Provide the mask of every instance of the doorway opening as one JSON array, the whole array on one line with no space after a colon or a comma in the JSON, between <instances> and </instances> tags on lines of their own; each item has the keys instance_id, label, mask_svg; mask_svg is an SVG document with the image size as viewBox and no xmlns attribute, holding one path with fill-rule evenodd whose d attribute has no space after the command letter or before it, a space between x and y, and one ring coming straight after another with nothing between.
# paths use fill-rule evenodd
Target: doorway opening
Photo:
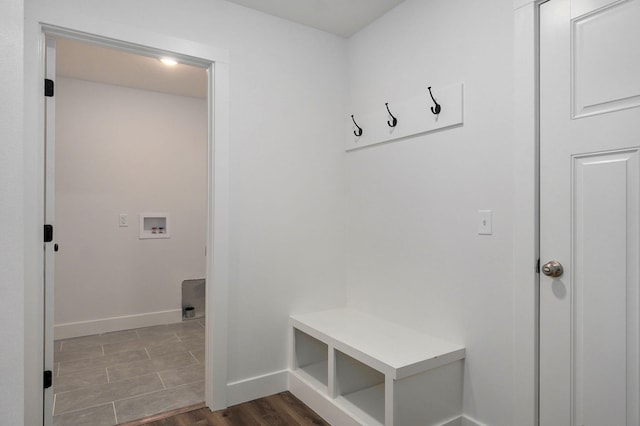
<instances>
[{"instance_id":1,"label":"doorway opening","mask_svg":"<svg viewBox=\"0 0 640 426\"><path fill-rule=\"evenodd\" d=\"M184 275L171 285L173 295L178 301L172 301L172 308L147 312L142 315L130 314L110 316L105 319L105 315L96 314L97 318L91 319L86 313L92 310L82 306L87 299L79 297L77 301L65 301L60 303L79 311L70 315L84 312L84 317L74 321L73 316L68 316L71 320L57 322L59 326L56 331L62 338L67 337L72 338L84 334L96 334L95 331L114 332L124 335L128 334L132 338L134 334L122 330L131 329L131 325L149 326L160 323L173 323L173 335L181 341L180 334L184 336L190 327L195 328L206 329L206 342L203 332L201 349L194 351L187 351L193 360L198 363L205 372L203 376L204 383L200 384L200 401L204 400L211 409L225 408L226 402L223 391L226 387L226 336L221 330L212 328L213 316L220 325L226 324L226 309L216 309L217 305L226 306L226 263L222 260L226 259L225 232L220 232L215 239L213 235L214 221L214 213L219 209L225 211L227 207L226 188L228 184L226 165L227 161L226 154L213 158L214 145L220 152L225 153L228 145L228 101L227 64L223 61L218 62L217 58L224 60L226 52L204 46L177 43L171 39L155 40L156 36L139 33L131 37L139 43L117 41L118 39L80 33L74 31L43 25L41 43L47 53L43 61L45 72L44 77L56 80L55 73L56 52L54 38L66 42L88 42L94 46L114 48L123 51L136 54L146 60L156 61L162 56L172 56L181 64L199 67L204 76L206 92L200 98L192 96L184 96L176 93L166 94L148 87L136 88L116 83L109 88L105 87L111 82L86 81L88 79L60 77L56 84L58 89L64 88L65 83L68 93L86 90L89 85L98 91L102 90L102 95L95 96L94 102L108 101L110 95L118 91L146 91L148 96L156 98L146 100L150 110L152 105L161 105L159 98L182 96L185 103L181 105L184 120L188 120L190 115L198 115L203 118L202 128L201 151L197 153L185 154L186 148L175 151L166 148L161 151L151 150L152 152L126 156L128 162L141 169L149 166L149 161L159 162L162 157L171 157L174 163L179 162L177 152L191 159L199 159L203 164L204 171L200 172L202 191L201 203L204 207L199 214L204 217L199 230L191 232L204 242L197 247L200 259L204 259L208 246L210 254L197 273ZM97 192L104 191L106 186L91 191L91 182L83 181L72 174L64 177L69 181L84 187L85 191L95 198L88 199L86 204L75 202L76 208L80 214L68 227L72 229L73 239L80 234L91 234L99 244L106 245L118 236L118 231L135 231L135 242L132 237L130 242L145 243L169 242L171 239L147 238L142 236L146 231L146 222L141 217L153 220L160 218L164 220L163 226L152 226L150 232L155 236L171 237L176 243L186 234L184 222L182 226L176 215L184 215L184 212L172 214L171 209L158 207L150 208L135 207L130 211L121 211L117 214L115 232L108 233L110 236L99 237L100 229L110 225L101 225L95 214L86 214L82 217L83 206L87 211L94 207L105 209L105 205L98 202ZM54 267L53 256L63 253L65 249L73 249L75 244L64 244L56 238L64 238L65 232L59 234L55 231L51 242L45 243L45 264L44 349L44 360L45 378L48 370L54 372L54 379L61 371L63 361L54 362L54 352L64 346L64 342L54 344L54 322L53 318L54 296ZM44 199L45 223L54 225L54 229L57 229L55 221L55 163L55 134L53 130L56 114L54 98L45 98L45 112L41 120L45 140L43 154L45 165ZM182 280L195 279L205 279L207 289L206 302L206 309L210 309L215 313L205 318L200 315L187 326L181 321L184 313L180 300ZM121 302L107 301L108 287L114 285L102 283L95 288L96 298L103 304L93 310L98 311L108 304L131 307L136 296L146 297L147 302L162 298L157 287L143 292L142 279L138 279L138 288L133 288L132 292L141 294L121 294ZM80 157L80 168L97 169L96 159L106 163L105 158L108 154L100 151L91 153L86 145L73 154ZM44 424L51 424L55 406L60 400L54 397L54 387L44 390ZM65 125L78 129L90 122L87 116L88 112L81 107L72 112L73 117L66 117ZM68 361L76 361L87 360L88 353L98 349L81 348L78 343L77 354L68 356ZM166 262L156 259L155 263L140 261L131 263L143 264L145 273L149 274L152 268L161 269ZM156 182L160 188L159 193L165 197L171 188L171 183L164 182L156 176ZM112 174L112 181L117 181L119 172L126 175L121 167L103 167ZM166 251L168 245L151 245L147 244L146 248L151 250L158 257L159 252ZM122 266L142 250L132 250L129 255L121 258L119 262L120 269L127 269ZM112 139L128 139L124 128L113 129L114 135ZM165 325L154 329L145 329L150 334L165 334L170 326ZM215 224L226 229L226 215L219 214ZM185 183L174 185L181 188L182 193L194 192L194 188ZM112 109L126 110L129 105L112 101ZM103 341L100 345L102 357L107 356L105 345L110 344ZM133 143L121 145L120 150L134 150ZM104 367L108 382L117 382L116 377L109 378L108 367ZM218 87L219 99L213 99L213 87ZM216 180L216 203L214 203L214 176ZM143 351L151 358L150 350L144 346ZM182 174L198 175L192 169ZM141 331L135 331L138 340L142 340ZM85 245L84 250L91 255L92 249ZM92 274L85 272L85 279L90 280ZM120 423L129 419L126 417L115 420ZM94 148L104 148L104 144L95 144ZM218 301L214 297L218 292L221 296ZM88 365L95 366L91 361L83 361ZM89 394L80 392L78 396L83 397ZM71 365L77 367L83 362L77 362ZM92 61L85 61L85 65L91 66ZM214 117L216 118L216 127L212 126ZM80 137L86 143L90 143L87 138ZM111 297L119 292L111 290ZM140 141L143 137L138 134L136 140ZM79 221L88 221L82 227ZM185 211L197 210L192 206ZM182 229L183 236L175 233ZM137 229L139 223L143 224L141 230ZM167 383L162 383L163 390L167 387ZM165 347L170 352L176 348ZM166 215L157 214L161 209ZM141 80L149 80L147 74ZM174 135L173 139L180 139L184 142L184 138L178 138ZM217 255L212 254L217 246ZM218 346L213 346L214 337ZM65 281L72 281L69 277L65 277ZM66 296L74 292L67 290ZM153 140L158 143L159 135ZM74 206L73 201L66 206ZM218 263L221 268L213 268ZM96 254L95 258L105 257ZM103 357L98 364L105 362ZM217 73L213 73L215 64ZM214 364L218 365L214 373ZM171 50L170 46L179 47ZM200 104L197 109L193 104ZM179 119L175 114L172 119ZM72 172L64 167L65 172ZM67 196L60 196L61 201ZM155 210L150 215L148 210ZM94 254L99 250L94 247ZM142 47L154 45L158 47ZM146 191L138 187L138 191ZM111 346L108 351L115 350ZM76 280L75 288L79 287ZM119 342L126 346L125 341ZM191 109L185 104L191 104ZM65 92L58 91L58 95ZM68 212L59 215L65 216ZM161 383L163 378L158 377ZM74 411L72 406L69 412ZM138 199L144 198L138 195ZM179 208L174 212L180 212ZM130 275L136 275L130 271ZM67 349L73 346L69 344ZM72 195L69 199L74 200ZM170 382L169 378L164 381Z\"/></svg>"},{"instance_id":2,"label":"doorway opening","mask_svg":"<svg viewBox=\"0 0 640 426\"><path fill-rule=\"evenodd\" d=\"M56 236L54 308L54 419L80 418L89 410L96 416L107 416L115 424L204 401L204 278L206 273L207 87L206 69L178 63L166 65L157 59L69 39L56 38L55 121L55 219ZM180 302L182 281L198 281L191 300ZM90 399L86 394L101 395Z\"/></svg>"}]
</instances>

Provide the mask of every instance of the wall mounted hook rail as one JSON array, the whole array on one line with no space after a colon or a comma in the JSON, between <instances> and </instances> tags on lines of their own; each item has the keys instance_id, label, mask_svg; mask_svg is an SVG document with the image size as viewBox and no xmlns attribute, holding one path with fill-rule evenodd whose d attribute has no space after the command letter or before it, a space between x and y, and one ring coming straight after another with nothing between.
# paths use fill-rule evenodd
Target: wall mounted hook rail
<instances>
[{"instance_id":1,"label":"wall mounted hook rail","mask_svg":"<svg viewBox=\"0 0 640 426\"><path fill-rule=\"evenodd\" d=\"M385 103L386 108L388 112L388 113L392 119L392 121L387 121L388 126L392 128L397 126L398 121L396 117L390 112L388 105L388 103Z\"/></svg>"},{"instance_id":2,"label":"wall mounted hook rail","mask_svg":"<svg viewBox=\"0 0 640 426\"><path fill-rule=\"evenodd\" d=\"M355 122L354 115L351 115L352 120L354 124L357 128L358 130L353 132L356 137L362 136L363 132L363 129Z\"/></svg>"},{"instance_id":3,"label":"wall mounted hook rail","mask_svg":"<svg viewBox=\"0 0 640 426\"><path fill-rule=\"evenodd\" d=\"M438 115L441 111L441 106L435 99L431 91L431 86L429 86L428 89L431 97L435 105L435 107L431 107L431 111L434 115Z\"/></svg>"}]
</instances>

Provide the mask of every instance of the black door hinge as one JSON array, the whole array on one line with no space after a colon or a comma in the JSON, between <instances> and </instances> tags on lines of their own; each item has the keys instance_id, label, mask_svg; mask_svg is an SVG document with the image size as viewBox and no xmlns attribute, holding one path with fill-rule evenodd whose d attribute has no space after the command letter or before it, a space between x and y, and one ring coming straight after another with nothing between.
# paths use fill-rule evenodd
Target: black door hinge
<instances>
[{"instance_id":1,"label":"black door hinge","mask_svg":"<svg viewBox=\"0 0 640 426\"><path fill-rule=\"evenodd\" d=\"M47 389L51 387L52 385L53 380L52 379L52 371L48 370L44 371L43 381L43 385L44 389Z\"/></svg>"},{"instance_id":2,"label":"black door hinge","mask_svg":"<svg viewBox=\"0 0 640 426\"><path fill-rule=\"evenodd\" d=\"M48 224L45 224L44 227L44 242L51 242L53 239L53 226Z\"/></svg>"},{"instance_id":3,"label":"black door hinge","mask_svg":"<svg viewBox=\"0 0 640 426\"><path fill-rule=\"evenodd\" d=\"M536 273L538 273L539 275L540 271L540 259L538 258L536 265Z\"/></svg>"},{"instance_id":4,"label":"black door hinge","mask_svg":"<svg viewBox=\"0 0 640 426\"><path fill-rule=\"evenodd\" d=\"M45 79L44 82L44 93L45 97L53 97L54 95L54 81L50 79Z\"/></svg>"}]
</instances>

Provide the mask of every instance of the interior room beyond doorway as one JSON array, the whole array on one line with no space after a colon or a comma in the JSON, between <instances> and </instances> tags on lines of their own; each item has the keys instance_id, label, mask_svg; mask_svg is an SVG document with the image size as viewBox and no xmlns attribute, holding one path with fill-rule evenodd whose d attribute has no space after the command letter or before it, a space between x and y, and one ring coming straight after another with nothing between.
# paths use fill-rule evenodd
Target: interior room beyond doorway
<instances>
[{"instance_id":1,"label":"interior room beyond doorway","mask_svg":"<svg viewBox=\"0 0 640 426\"><path fill-rule=\"evenodd\" d=\"M145 405L157 410L171 409L182 399L165 391L180 385L197 385L185 402L186 406L204 400L204 318L183 321L182 281L205 278L206 272L205 252L207 227L207 76L206 69L179 64L168 68L157 59L60 38L56 48L56 171L55 200L56 226L55 315L54 380L56 425L87 408L96 409L106 401L115 407L134 396L159 397L155 402L145 401ZM147 226L141 217L166 217L161 226ZM150 378L161 383L139 392L139 380ZM87 397L97 403L80 404ZM66 407L64 400L77 400Z\"/></svg>"}]
</instances>

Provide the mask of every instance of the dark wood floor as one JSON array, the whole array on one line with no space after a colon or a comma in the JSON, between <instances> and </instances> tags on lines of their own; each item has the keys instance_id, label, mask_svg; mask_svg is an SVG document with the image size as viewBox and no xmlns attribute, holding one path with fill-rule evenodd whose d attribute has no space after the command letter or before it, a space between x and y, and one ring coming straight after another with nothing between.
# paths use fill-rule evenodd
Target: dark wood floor
<instances>
[{"instance_id":1,"label":"dark wood floor","mask_svg":"<svg viewBox=\"0 0 640 426\"><path fill-rule=\"evenodd\" d=\"M325 425L329 426L329 424L289 392L284 392L279 394L237 405L224 410L213 412L206 408L202 408L170 417L141 424L148 426L255 426Z\"/></svg>"}]
</instances>

